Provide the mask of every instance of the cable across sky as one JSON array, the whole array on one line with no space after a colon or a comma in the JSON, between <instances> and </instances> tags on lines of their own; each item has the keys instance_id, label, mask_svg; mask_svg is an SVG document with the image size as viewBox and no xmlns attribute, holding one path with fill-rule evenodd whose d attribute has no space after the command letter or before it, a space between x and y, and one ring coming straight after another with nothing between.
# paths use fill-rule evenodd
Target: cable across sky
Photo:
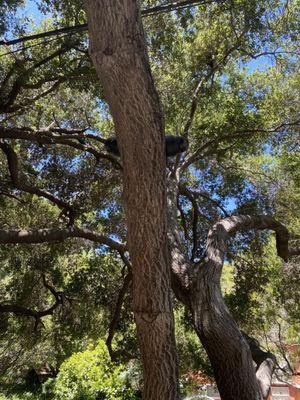
<instances>
[{"instance_id":1,"label":"cable across sky","mask_svg":"<svg viewBox=\"0 0 300 400\"><path fill-rule=\"evenodd\" d=\"M68 27L64 27L53 30L31 35L18 38L6 41L7 40L0 40L0 45L8 46L29 41L53 36L57 36L76 33L86 31L88 27L87 24L80 24ZM153 16L161 13L165 13L178 10L195 7L196 6L214 3L218 2L222 2L225 0L186 0L184 1L172 2L167 4L153 7L146 9L141 11L142 17ZM10 54L24 49L20 49L5 54ZM45 42L41 42L35 45L41 45L50 41Z\"/></svg>"}]
</instances>

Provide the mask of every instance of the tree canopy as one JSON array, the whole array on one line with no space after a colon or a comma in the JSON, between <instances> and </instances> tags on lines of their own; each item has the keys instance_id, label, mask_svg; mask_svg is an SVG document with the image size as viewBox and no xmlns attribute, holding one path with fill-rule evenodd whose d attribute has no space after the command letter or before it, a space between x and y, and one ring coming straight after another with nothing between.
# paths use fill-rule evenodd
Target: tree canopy
<instances>
[{"instance_id":1,"label":"tree canopy","mask_svg":"<svg viewBox=\"0 0 300 400\"><path fill-rule=\"evenodd\" d=\"M196 322L193 302L204 289L179 281L204 275L205 268L210 267L210 277L217 281L225 261L222 276L222 290L226 304L246 338L253 337L263 345L263 352L276 354L275 373L279 379L289 379L295 372L286 348L296 342L299 329L299 232L300 205L299 106L299 17L300 1L256 0L190 1L171 2L147 0L140 5L151 70L163 114L163 133L188 138L189 148L184 155L166 159L166 174L168 198L167 226L172 275L172 298L179 352L180 373L200 369L220 380L205 339L196 331L206 349L206 353L193 330ZM38 38L0 46L0 260L0 373L3 383L15 383L28 369L49 363L56 368L75 352L85 350L89 341L105 338L111 358L124 362L139 357L132 302L132 282L135 278L128 230L124 209L128 196L123 194L124 176L137 159L153 156L150 137L132 134L131 151L121 136L121 159L106 151L103 140L115 136L122 122L128 128L127 117L135 127L152 119L134 113L116 118L106 87L88 53L87 18L81 1L48 1L34 3L35 17L22 14L28 6L19 1L1 1L0 32L7 43L13 38L41 34ZM146 229L145 219L137 217L136 237ZM141 182L131 181L137 203ZM149 197L156 197L162 182L149 189ZM114 94L121 105L126 99L122 90ZM69 32L59 32L64 27L75 27ZM136 104L146 101L141 92ZM213 261L219 262L220 270L214 269ZM148 281L157 279L148 273ZM149 232L156 231L156 226L150 226Z\"/></svg>"}]
</instances>

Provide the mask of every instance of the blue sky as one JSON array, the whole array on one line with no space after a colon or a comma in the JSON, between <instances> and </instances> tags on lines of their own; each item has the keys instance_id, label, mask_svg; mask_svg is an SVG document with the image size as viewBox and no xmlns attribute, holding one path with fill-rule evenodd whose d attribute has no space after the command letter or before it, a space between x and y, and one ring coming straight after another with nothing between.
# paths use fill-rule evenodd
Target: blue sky
<instances>
[{"instance_id":1,"label":"blue sky","mask_svg":"<svg viewBox=\"0 0 300 400\"><path fill-rule=\"evenodd\" d=\"M21 15L24 15L33 19L34 22L38 24L44 17L44 16L39 10L37 6L36 1L32 0L26 0L24 9L21 11Z\"/></svg>"},{"instance_id":2,"label":"blue sky","mask_svg":"<svg viewBox=\"0 0 300 400\"><path fill-rule=\"evenodd\" d=\"M39 24L44 17L45 19L45 15L42 14L39 10L37 5L38 1L34 0L26 0L24 8L18 12L18 13L21 18L23 16L32 19L35 24ZM269 56L264 56L257 59L252 60L247 63L248 72L251 73L256 70L266 70L269 66L273 64L273 59Z\"/></svg>"}]
</instances>

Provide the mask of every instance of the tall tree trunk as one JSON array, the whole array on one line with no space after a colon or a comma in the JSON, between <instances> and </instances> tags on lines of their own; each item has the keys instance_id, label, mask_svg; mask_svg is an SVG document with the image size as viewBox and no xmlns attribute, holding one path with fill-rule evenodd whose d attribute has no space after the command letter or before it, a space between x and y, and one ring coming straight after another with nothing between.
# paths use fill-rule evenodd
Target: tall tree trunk
<instances>
[{"instance_id":1,"label":"tall tree trunk","mask_svg":"<svg viewBox=\"0 0 300 400\"><path fill-rule=\"evenodd\" d=\"M288 232L286 228L271 217L262 215L254 216L241 215L229 217L217 222L210 230L208 236L205 257L199 268L197 279L191 290L190 301L196 331L207 352L214 370L219 391L223 400L261 400L267 398L270 388L272 374L274 367L274 360L271 354L258 350L258 345L241 333L225 304L221 293L220 280L229 238L239 230L245 231L251 229L271 229L276 232L277 253L286 261L289 255L288 242ZM254 369L253 360L256 362L257 370Z\"/></svg>"},{"instance_id":2,"label":"tall tree trunk","mask_svg":"<svg viewBox=\"0 0 300 400\"><path fill-rule=\"evenodd\" d=\"M144 398L148 400L179 400L177 361L174 332L174 325L170 295L170 275L167 245L166 222L166 189L163 120L158 96L152 78L146 48L146 43L137 2L132 0L85 0L90 39L90 53L103 87L105 96L112 113L123 164L124 203L128 229L128 243L133 269L133 305L144 372Z\"/></svg>"},{"instance_id":3,"label":"tall tree trunk","mask_svg":"<svg viewBox=\"0 0 300 400\"><path fill-rule=\"evenodd\" d=\"M204 347L208 355L214 371L216 381L222 400L262 400L259 386L255 375L255 371L250 350L248 345L226 307L223 300L220 288L218 284L213 284L208 281L212 278L209 273L203 271L203 277L198 281L197 288L191 295L191 305L195 328L196 332ZM208 268L212 266L207 265L202 268Z\"/></svg>"},{"instance_id":4,"label":"tall tree trunk","mask_svg":"<svg viewBox=\"0 0 300 400\"><path fill-rule=\"evenodd\" d=\"M250 217L245 216L228 218L214 225L209 233L205 258L199 266L190 262L185 254L181 241L177 215L178 177L174 176L168 180L168 234L172 260L172 287L178 299L183 302L191 312L196 332L210 359L222 400L258 400L267 399L270 388L272 374L274 366L273 356L261 350L258 343L240 332L223 299L220 286L220 278L225 254L227 250L227 239L238 229L256 228L261 229L269 228L276 230L278 249L282 257L286 257L286 232L282 226L267 217ZM257 366L256 375L253 360Z\"/></svg>"}]
</instances>

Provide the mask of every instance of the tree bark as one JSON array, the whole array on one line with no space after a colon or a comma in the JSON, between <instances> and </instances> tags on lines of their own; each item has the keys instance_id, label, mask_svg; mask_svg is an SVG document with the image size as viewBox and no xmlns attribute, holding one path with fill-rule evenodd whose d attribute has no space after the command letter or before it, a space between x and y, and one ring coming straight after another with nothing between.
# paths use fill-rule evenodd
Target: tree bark
<instances>
[{"instance_id":1,"label":"tree bark","mask_svg":"<svg viewBox=\"0 0 300 400\"><path fill-rule=\"evenodd\" d=\"M179 400L177 363L172 308L170 294L170 274L167 241L166 216L166 192L164 138L163 119L158 96L152 78L146 48L146 43L141 21L141 17L137 2L128 0L85 0L90 40L90 53L103 87L106 99L110 107L114 122L123 165L124 203L128 229L128 246L132 262L133 284L133 305L144 372L144 398L148 400Z\"/></svg>"},{"instance_id":2,"label":"tree bark","mask_svg":"<svg viewBox=\"0 0 300 400\"><path fill-rule=\"evenodd\" d=\"M217 385L223 400L258 400L267 399L270 388L272 375L274 367L274 360L272 354L261 351L257 343L255 347L253 338L250 346L247 338L240 331L224 302L220 286L220 280L228 239L239 230L259 229L257 230L270 229L276 232L277 251L279 256L285 260L293 253L288 247L288 231L282 224L276 221L271 217L262 215L254 216L235 216L226 218L216 223L209 232L204 260L198 266L188 260L184 253L184 247L181 242L176 206L178 193L178 178L175 173L168 181L168 235L171 254L172 286L176 297L185 304L192 314L195 330L209 357L215 374ZM255 371L253 360L257 366Z\"/></svg>"},{"instance_id":3,"label":"tree bark","mask_svg":"<svg viewBox=\"0 0 300 400\"><path fill-rule=\"evenodd\" d=\"M192 294L192 311L195 329L208 355L214 371L216 381L222 400L260 400L262 399L253 364L250 349L240 332L235 322L226 307L223 300L220 288L215 282L209 282L211 276L203 271L204 275L199 281L197 288ZM203 268L209 268L212 266L208 264Z\"/></svg>"},{"instance_id":4,"label":"tree bark","mask_svg":"<svg viewBox=\"0 0 300 400\"><path fill-rule=\"evenodd\" d=\"M222 400L259 400L266 399L269 392L274 365L274 361L269 354L264 354L263 359L259 362L252 357L249 345L237 326L226 306L223 299L220 286L220 279L229 237L240 230L258 229L256 230L270 229L276 232L277 254L286 261L289 255L288 242L288 232L286 228L271 217L262 215L254 216L243 215L225 218L214 225L208 235L204 262L200 266L198 276L192 288L190 296L191 307L196 331L209 356L214 371L217 384ZM257 363L257 370L254 369L253 360Z\"/></svg>"},{"instance_id":5,"label":"tree bark","mask_svg":"<svg viewBox=\"0 0 300 400\"><path fill-rule=\"evenodd\" d=\"M208 239L205 259L198 269L184 255L181 243L177 218L176 202L178 191L175 176L168 183L168 228L169 242L172 258L172 279L173 289L176 295L187 307L191 312L193 318L195 330L208 355L214 371L217 385L223 400L261 400L260 390L255 375L250 349L226 307L221 292L220 279L227 242L227 231L215 232L215 226L211 229Z\"/></svg>"}]
</instances>

